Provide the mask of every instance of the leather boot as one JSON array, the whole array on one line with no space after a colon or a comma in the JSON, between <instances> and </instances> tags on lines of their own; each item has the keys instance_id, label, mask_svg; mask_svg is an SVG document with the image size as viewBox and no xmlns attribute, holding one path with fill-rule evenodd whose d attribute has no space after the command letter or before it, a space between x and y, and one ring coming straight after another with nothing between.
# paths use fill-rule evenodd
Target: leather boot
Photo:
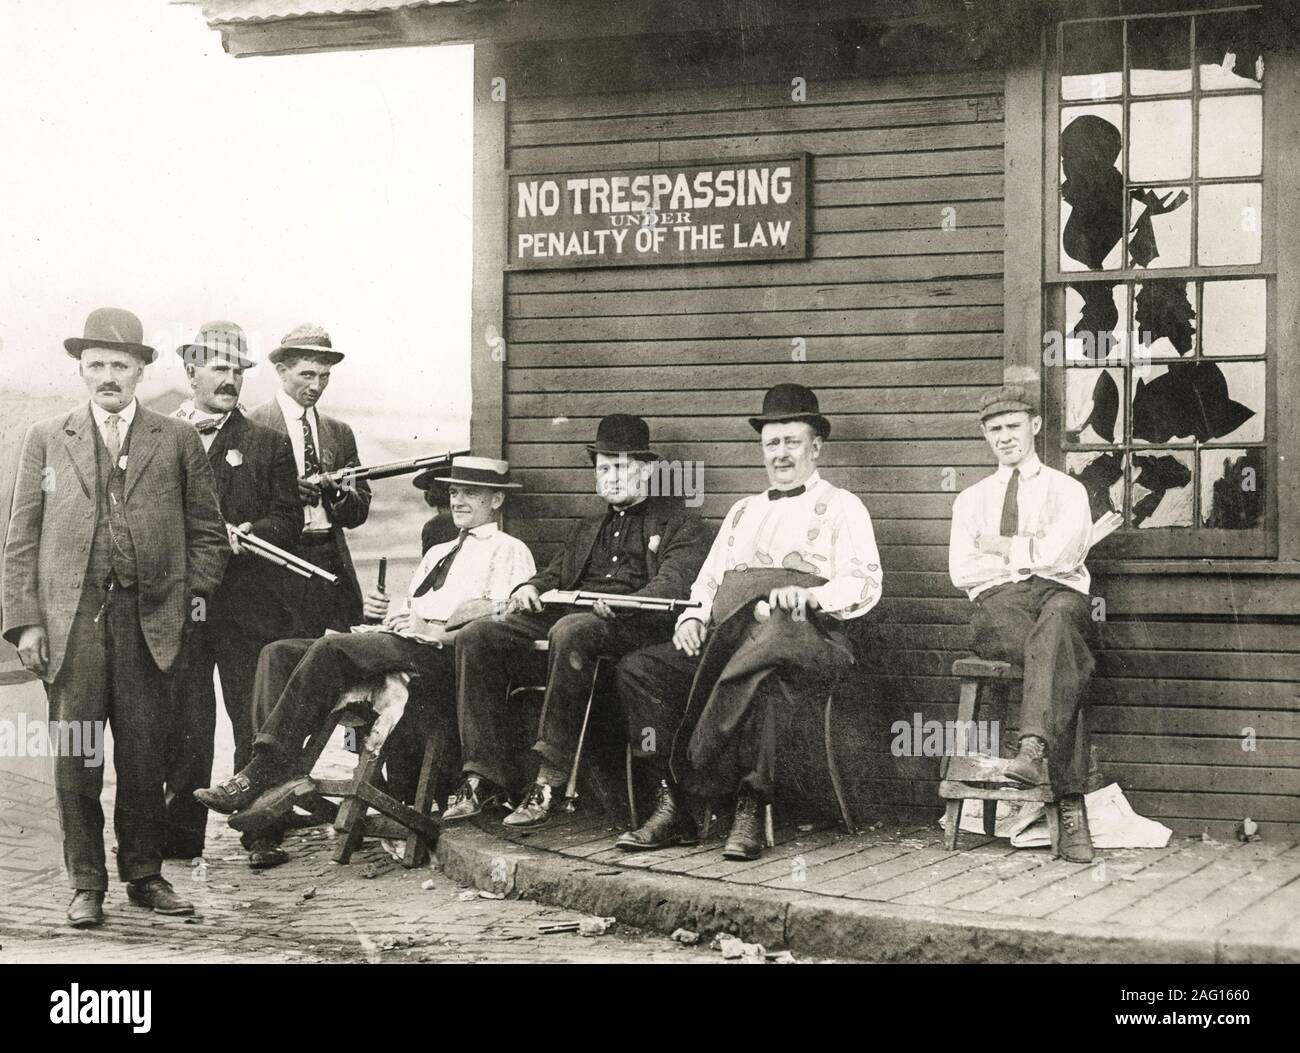
<instances>
[{"instance_id":1,"label":"leather boot","mask_svg":"<svg viewBox=\"0 0 1300 1053\"><path fill-rule=\"evenodd\" d=\"M1059 840L1059 857L1067 861L1077 863L1089 863L1095 858L1087 820L1086 808L1082 794L1062 795L1058 803L1060 821Z\"/></svg>"},{"instance_id":2,"label":"leather boot","mask_svg":"<svg viewBox=\"0 0 1300 1053\"><path fill-rule=\"evenodd\" d=\"M631 851L649 850L678 845L693 845L698 843L698 833L696 824L687 807L684 796L678 788L666 779L661 779L657 787L655 808L647 820L637 830L626 832L619 837L617 845L620 849Z\"/></svg>"},{"instance_id":3,"label":"leather boot","mask_svg":"<svg viewBox=\"0 0 1300 1053\"><path fill-rule=\"evenodd\" d=\"M195 909L193 904L179 897L170 883L159 874L127 883L128 901L134 905L147 908L164 915L184 915L193 914Z\"/></svg>"},{"instance_id":4,"label":"leather boot","mask_svg":"<svg viewBox=\"0 0 1300 1053\"><path fill-rule=\"evenodd\" d=\"M1046 756L1046 742L1037 736L1022 736L1019 743L1017 756L1007 764L1004 773L1007 780L1019 786L1030 787L1046 784L1048 780L1044 761Z\"/></svg>"},{"instance_id":5,"label":"leather boot","mask_svg":"<svg viewBox=\"0 0 1300 1053\"><path fill-rule=\"evenodd\" d=\"M105 895L104 891L77 889L67 911L68 924L75 928L87 928L102 925L104 920L103 905Z\"/></svg>"},{"instance_id":6,"label":"leather boot","mask_svg":"<svg viewBox=\"0 0 1300 1053\"><path fill-rule=\"evenodd\" d=\"M723 850L724 859L743 860L755 860L761 855L763 844L763 827L762 804L747 790L742 788L738 794L735 807L735 813L731 830Z\"/></svg>"}]
</instances>

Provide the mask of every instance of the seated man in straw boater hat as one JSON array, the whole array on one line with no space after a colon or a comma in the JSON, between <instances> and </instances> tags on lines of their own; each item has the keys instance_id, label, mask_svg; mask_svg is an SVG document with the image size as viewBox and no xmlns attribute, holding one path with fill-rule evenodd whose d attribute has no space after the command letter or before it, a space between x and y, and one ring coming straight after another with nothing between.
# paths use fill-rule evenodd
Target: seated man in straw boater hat
<instances>
[{"instance_id":1,"label":"seated man in straw boater hat","mask_svg":"<svg viewBox=\"0 0 1300 1053\"><path fill-rule=\"evenodd\" d=\"M504 460L457 456L448 475L441 479L450 489L452 515L459 532L456 539L430 548L411 578L409 595L397 610L388 611L388 598L375 591L366 596L365 613L383 622L312 640L281 640L262 649L255 687L255 711L266 714L255 741L251 763L223 783L194 793L211 810L233 815L230 824L234 829L258 831L276 828L309 773L302 770L302 747L336 707L355 703L358 694L349 690L364 682L371 687L366 692L379 714L366 745L377 750L403 714L410 677L419 675L430 689L431 701L421 714L429 733L440 733L454 742L454 692L453 643L464 624L501 608L513 589L536 571L527 546L497 528L496 518L508 490L518 489Z\"/></svg>"},{"instance_id":2,"label":"seated man in straw boater hat","mask_svg":"<svg viewBox=\"0 0 1300 1053\"><path fill-rule=\"evenodd\" d=\"M549 640L545 695L535 751L541 759L535 784L505 821L510 827L536 827L549 820L557 789L567 782L598 657L617 657L669 635L672 623L656 612L617 612L601 601L589 612L544 606L540 594L553 589L614 593L631 597L683 598L703 559L709 535L705 524L677 498L649 495L658 455L649 449L649 428L640 417L616 413L600 420L595 445L587 446L605 512L578 522L549 566L515 590L504 618L483 619L467 627L457 640L458 708L465 781L444 812L443 822L466 819L503 800L526 777L522 759L512 747L515 713L506 692L514 676L536 676L534 640Z\"/></svg>"},{"instance_id":3,"label":"seated man in straw boater hat","mask_svg":"<svg viewBox=\"0 0 1300 1053\"><path fill-rule=\"evenodd\" d=\"M634 852L694 841L697 831L683 792L708 799L736 794L735 819L723 853L725 858L754 859L762 850L761 806L771 800L777 747L791 708L783 693L791 686L828 682L854 661L844 623L868 613L880 599L882 574L870 516L859 498L822 478L816 465L831 428L810 388L780 383L766 393L761 414L749 422L759 436L770 489L733 504L689 594L701 606L681 613L671 642L640 650L619 663L618 680L634 752L654 769L660 784L655 810L643 826L620 837L618 847Z\"/></svg>"}]
</instances>

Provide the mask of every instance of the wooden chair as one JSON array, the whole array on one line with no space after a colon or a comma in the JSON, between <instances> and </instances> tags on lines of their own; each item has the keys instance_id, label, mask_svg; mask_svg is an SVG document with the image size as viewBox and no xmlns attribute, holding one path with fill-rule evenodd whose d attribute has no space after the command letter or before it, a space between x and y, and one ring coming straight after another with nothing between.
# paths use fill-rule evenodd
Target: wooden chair
<instances>
[{"instance_id":1,"label":"wooden chair","mask_svg":"<svg viewBox=\"0 0 1300 1053\"><path fill-rule=\"evenodd\" d=\"M963 804L969 800L982 801L984 833L990 837L995 836L997 802L1002 801L1044 803L1053 854L1059 854L1060 821L1058 804L1049 785L1022 788L1005 781L1006 759L978 754L954 755L946 753L941 763L940 798L947 800L944 845L948 851L956 850ZM1022 670L1005 662L971 658L955 660L952 674L962 680L957 716L958 728L970 728L982 710L1002 721L1011 686L1022 682ZM1086 710L1081 709L1079 715L1080 729L1076 747L1089 759L1091 755L1086 723Z\"/></svg>"},{"instance_id":2,"label":"wooden chair","mask_svg":"<svg viewBox=\"0 0 1300 1053\"><path fill-rule=\"evenodd\" d=\"M348 864L353 853L367 836L406 841L403 865L409 869L421 865L436 845L440 832L440 821L430 814L435 794L436 749L433 740L426 742L413 806L400 802L379 785L387 742L378 753L368 750L363 743L376 715L343 708L332 713L326 724L312 738L305 749L304 762L311 771L337 726L351 728L358 744L358 762L350 779L311 778L311 786L294 796L291 804L306 811L307 819L290 819L291 825L302 826L331 822L343 836L333 857L340 864ZM418 689L418 680L412 682L412 697ZM409 704L420 704L413 696ZM328 798L339 798L337 805ZM372 807L378 814L367 814Z\"/></svg>"}]
</instances>

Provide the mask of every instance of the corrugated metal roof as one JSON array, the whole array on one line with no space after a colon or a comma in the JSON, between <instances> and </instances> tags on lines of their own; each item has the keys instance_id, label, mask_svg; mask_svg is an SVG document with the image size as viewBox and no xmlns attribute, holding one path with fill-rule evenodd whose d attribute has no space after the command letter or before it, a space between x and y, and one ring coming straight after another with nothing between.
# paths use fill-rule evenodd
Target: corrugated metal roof
<instances>
[{"instance_id":1,"label":"corrugated metal roof","mask_svg":"<svg viewBox=\"0 0 1300 1053\"><path fill-rule=\"evenodd\" d=\"M209 24L262 21L319 15L365 14L410 8L459 5L477 2L477 0L198 0Z\"/></svg>"}]
</instances>

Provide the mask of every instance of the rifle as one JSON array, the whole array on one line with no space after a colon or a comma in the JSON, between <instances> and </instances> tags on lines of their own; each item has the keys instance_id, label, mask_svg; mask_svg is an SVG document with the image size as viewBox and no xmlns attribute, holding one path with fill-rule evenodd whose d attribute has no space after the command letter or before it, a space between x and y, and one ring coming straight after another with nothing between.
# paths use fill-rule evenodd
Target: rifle
<instances>
[{"instance_id":1,"label":"rifle","mask_svg":"<svg viewBox=\"0 0 1300 1053\"><path fill-rule=\"evenodd\" d=\"M698 601L658 597L647 597L574 590L549 590L540 596L542 604L584 607L593 607L597 602L604 601L608 607L644 611L675 613L686 609L699 608L702 604Z\"/></svg>"},{"instance_id":2,"label":"rifle","mask_svg":"<svg viewBox=\"0 0 1300 1053\"><path fill-rule=\"evenodd\" d=\"M318 577L336 586L339 580L337 576L240 528L228 524L227 529L229 534L240 542L241 546L254 555L284 568L304 578Z\"/></svg>"},{"instance_id":3,"label":"rifle","mask_svg":"<svg viewBox=\"0 0 1300 1053\"><path fill-rule=\"evenodd\" d=\"M347 467L328 472L319 473L316 478L325 487L338 490L354 489L356 482L363 480L381 479L417 473L430 468L449 468L454 458L469 455L470 449L462 449L376 465Z\"/></svg>"}]
</instances>

